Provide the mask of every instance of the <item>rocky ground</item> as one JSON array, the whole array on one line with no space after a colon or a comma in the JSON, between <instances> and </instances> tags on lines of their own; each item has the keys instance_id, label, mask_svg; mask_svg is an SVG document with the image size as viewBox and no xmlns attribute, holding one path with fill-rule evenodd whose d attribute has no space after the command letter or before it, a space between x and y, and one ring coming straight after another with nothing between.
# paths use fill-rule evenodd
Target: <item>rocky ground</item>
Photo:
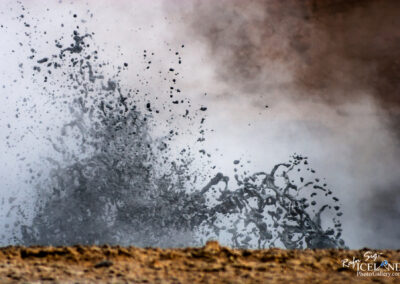
<instances>
[{"instance_id":1,"label":"rocky ground","mask_svg":"<svg viewBox=\"0 0 400 284\"><path fill-rule=\"evenodd\" d=\"M99 246L45 247L6 247L0 249L0 283L157 283L293 283L329 283L377 282L394 283L400 283L400 276L357 276L357 272L351 268L344 268L341 260L357 258L364 261L364 255L367 250L337 250L333 249L321 250L289 250L277 249L255 250L239 250L222 247L216 242L211 241L204 248L193 248L171 249ZM379 257L387 260L391 263L400 262L400 250L382 250Z\"/></svg>"}]
</instances>

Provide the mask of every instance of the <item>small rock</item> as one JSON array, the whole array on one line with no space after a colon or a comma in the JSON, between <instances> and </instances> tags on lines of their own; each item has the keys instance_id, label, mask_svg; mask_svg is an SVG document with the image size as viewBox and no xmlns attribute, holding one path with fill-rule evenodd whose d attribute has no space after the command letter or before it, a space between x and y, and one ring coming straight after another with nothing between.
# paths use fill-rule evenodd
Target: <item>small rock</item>
<instances>
[{"instance_id":1,"label":"small rock","mask_svg":"<svg viewBox=\"0 0 400 284\"><path fill-rule=\"evenodd\" d=\"M221 248L218 242L219 241L211 240L209 241L207 241L206 246L205 244L204 250L208 252L216 252L220 251Z\"/></svg>"},{"instance_id":2,"label":"small rock","mask_svg":"<svg viewBox=\"0 0 400 284\"><path fill-rule=\"evenodd\" d=\"M104 261L99 262L94 265L94 268L109 267L113 265L113 262L108 260L104 260Z\"/></svg>"}]
</instances>

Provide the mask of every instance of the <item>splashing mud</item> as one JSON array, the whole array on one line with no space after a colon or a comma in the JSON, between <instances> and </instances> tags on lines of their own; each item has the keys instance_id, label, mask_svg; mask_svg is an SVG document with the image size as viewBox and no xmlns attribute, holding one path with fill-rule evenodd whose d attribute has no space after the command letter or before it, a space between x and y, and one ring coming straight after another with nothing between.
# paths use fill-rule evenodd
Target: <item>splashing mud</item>
<instances>
[{"instance_id":1,"label":"splashing mud","mask_svg":"<svg viewBox=\"0 0 400 284\"><path fill-rule=\"evenodd\" d=\"M129 65L118 66L100 61L98 52L93 43L95 35L90 33L80 34L77 30L72 33L72 44L64 46L61 39L54 41L59 53L37 59L32 55L35 84L40 84L38 77L43 76L43 82L56 87L54 91L44 88L53 108L65 113L69 121L62 126L56 136L46 137L59 158L50 155L46 159L51 168L47 176L36 180L32 213L20 208L19 224L12 235L18 243L47 245L92 244L104 243L143 246L160 246L165 247L202 244L211 237L233 247L259 247L281 246L288 248L303 248L340 247L346 246L341 238L340 208L337 200L321 179L314 177L315 172L308 164L308 158L295 154L288 163L278 164L269 172L250 173L236 169L235 185L229 184L229 177L221 173L202 185L210 173L205 166L199 168L191 164L201 155L207 155L205 150L195 151L188 145L175 155L169 143L181 132L192 133L187 129L171 129L164 135L155 135L153 129L160 121L157 115L180 105L185 104L185 111L182 116L171 110L167 122L179 117L198 127L201 138L197 138L198 133L192 135L199 142L204 141L206 132L203 126L206 106L193 106L188 98L176 100L173 95L181 92L176 86L171 88L171 94L161 107L138 90L125 88L120 75ZM178 74L172 66L167 72L173 76ZM117 70L112 76L107 73L107 69ZM233 164L239 168L241 161L237 160ZM143 57L150 57L149 53L144 50ZM32 215L31 220L26 221L25 215Z\"/></svg>"}]
</instances>

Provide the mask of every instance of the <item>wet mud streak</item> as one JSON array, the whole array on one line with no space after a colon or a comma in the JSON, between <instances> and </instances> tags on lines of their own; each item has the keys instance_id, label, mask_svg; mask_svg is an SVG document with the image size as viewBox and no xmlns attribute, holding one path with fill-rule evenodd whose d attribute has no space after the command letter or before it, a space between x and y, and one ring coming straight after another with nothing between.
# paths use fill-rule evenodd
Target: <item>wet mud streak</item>
<instances>
[{"instance_id":1,"label":"wet mud streak","mask_svg":"<svg viewBox=\"0 0 400 284\"><path fill-rule=\"evenodd\" d=\"M218 204L210 209L210 217L206 221L212 229L208 234L220 234L224 230L228 230L231 234L231 246L243 248L251 247L264 248L278 245L287 248L318 248L341 247L345 245L341 237L342 228L339 218L342 214L339 206L333 206L328 203L318 206L314 198L318 194L322 194L326 197L330 197L334 204L339 200L333 196L331 191L320 184L320 180L317 178L311 181L305 181L303 177L299 177L297 185L293 183L293 173L299 173L303 170L302 165L308 165L307 158L297 155L289 163L279 164L274 167L270 173L261 172L241 177L236 176L237 189L231 190L227 189L229 178L219 173L202 191L202 195L219 183L225 184L218 197ZM323 230L321 217L325 210L334 209L335 213L332 221L332 227ZM231 227L227 228L223 221L221 226L217 226L217 212L226 215L232 214L236 215ZM249 234L243 234L250 227ZM309 167L304 170L314 172ZM277 179L283 180L278 184ZM238 226L241 221L242 227Z\"/></svg>"}]
</instances>

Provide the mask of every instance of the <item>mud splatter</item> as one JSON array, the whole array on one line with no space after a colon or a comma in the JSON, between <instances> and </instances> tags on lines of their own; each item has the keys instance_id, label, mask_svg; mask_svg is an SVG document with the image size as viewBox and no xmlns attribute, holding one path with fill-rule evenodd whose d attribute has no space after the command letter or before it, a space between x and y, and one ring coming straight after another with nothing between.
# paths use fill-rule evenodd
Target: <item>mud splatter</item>
<instances>
[{"instance_id":1,"label":"mud splatter","mask_svg":"<svg viewBox=\"0 0 400 284\"><path fill-rule=\"evenodd\" d=\"M180 89L175 85L179 72L176 66L165 69L163 76L168 77L174 85L169 91L169 96L161 106L140 90L127 88L121 78L122 73L130 64L124 63L120 66L101 60L93 33L81 33L76 29L72 34L72 41L66 49L63 36L53 42L59 52L51 55L41 53L39 61L33 58L36 72L32 73L32 84L44 84L43 91L53 108L66 115L69 121L62 125L55 136L45 137L59 158L46 157L49 165L49 174L42 178L32 178L29 182L35 189L32 211L25 210L21 204L18 210L19 219L13 237L16 242L28 245L36 244L45 245L96 244L106 243L126 245L166 247L203 244L208 238L214 238L234 247L259 247L280 246L291 248L344 247L345 243L341 238L340 208L336 205L338 200L319 178L311 178L316 173L309 165L306 157L295 155L288 163L278 164L270 172L250 173L235 168L234 185L229 183L229 178L221 173L203 183L212 172L209 168L209 162L212 158L206 149L194 152L191 145L184 146L178 155L174 155L169 142L182 133L192 134L193 143L202 143L208 134L204 123L208 107L203 105L192 105L189 98L185 98ZM170 128L165 135L155 135L153 129L159 122L158 115L169 113L167 123L178 118L188 120L197 132L187 129ZM153 54L144 50L145 69L150 66ZM209 159L201 166L194 167L191 162L198 161L202 155ZM184 112L170 111L183 104ZM182 61L182 56L176 51L178 66ZM56 69L61 78L51 76ZM152 84L138 79L137 84ZM238 159L233 164L237 167L241 166ZM26 215L32 215L31 221L27 221ZM36 169L29 169L34 177ZM179 93L179 100L173 97ZM305 171L305 177L299 175ZM109 69L118 71L110 73Z\"/></svg>"}]
</instances>

